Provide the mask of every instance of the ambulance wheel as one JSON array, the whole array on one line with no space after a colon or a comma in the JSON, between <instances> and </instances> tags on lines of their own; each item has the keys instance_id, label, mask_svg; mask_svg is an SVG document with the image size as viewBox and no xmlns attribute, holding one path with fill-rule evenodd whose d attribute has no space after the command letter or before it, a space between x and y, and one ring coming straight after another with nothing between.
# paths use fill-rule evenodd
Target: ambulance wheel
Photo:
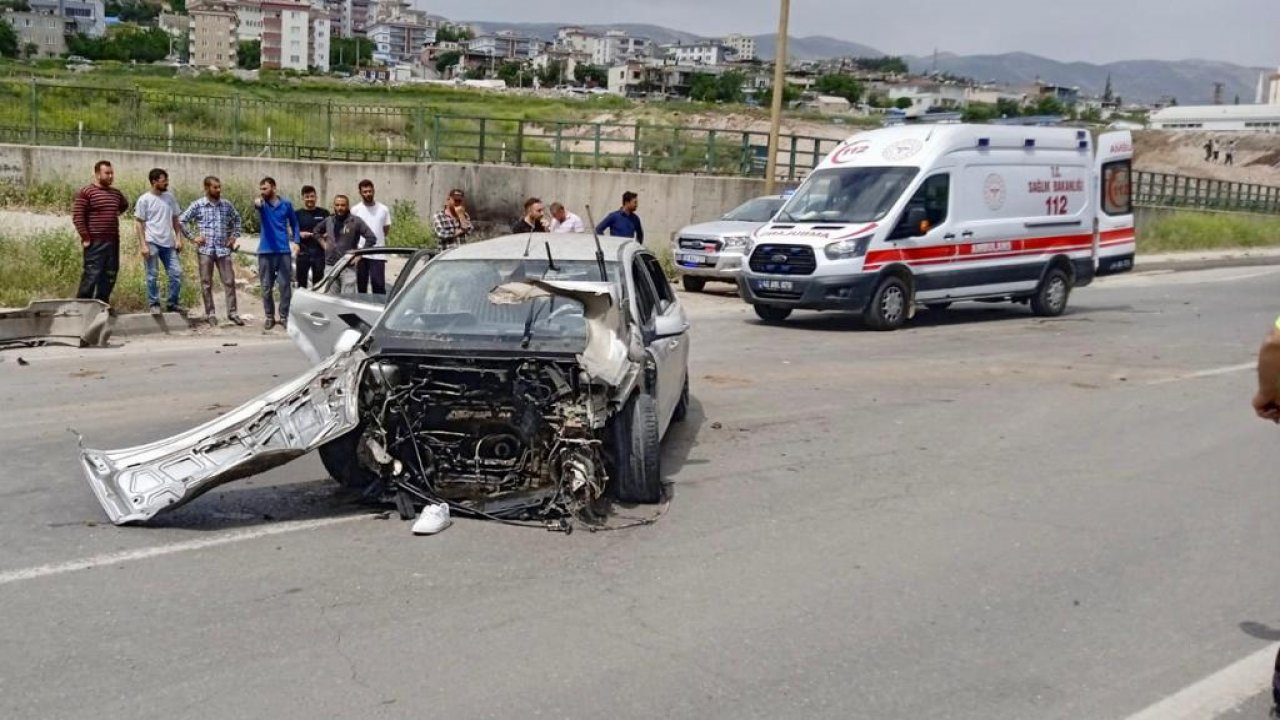
<instances>
[{"instance_id":1,"label":"ambulance wheel","mask_svg":"<svg viewBox=\"0 0 1280 720\"><path fill-rule=\"evenodd\" d=\"M1062 315L1066 309L1072 288L1070 278L1066 272L1059 268L1052 268L1046 275L1036 292L1031 298L1030 302L1033 313L1038 316L1045 317L1056 317Z\"/></svg>"},{"instance_id":2,"label":"ambulance wheel","mask_svg":"<svg viewBox=\"0 0 1280 720\"><path fill-rule=\"evenodd\" d=\"M684 289L689 292L696 293L700 293L704 291L706 284L706 279L686 275L682 277L682 284Z\"/></svg>"},{"instance_id":3,"label":"ambulance wheel","mask_svg":"<svg viewBox=\"0 0 1280 720\"><path fill-rule=\"evenodd\" d=\"M934 303L928 303L924 306L930 311L939 312L947 310L952 304L951 302L938 302Z\"/></svg>"},{"instance_id":4,"label":"ambulance wheel","mask_svg":"<svg viewBox=\"0 0 1280 720\"><path fill-rule=\"evenodd\" d=\"M904 325L908 317L910 295L906 282L895 276L886 276L877 287L870 302L864 312L864 321L870 328L880 331L896 330Z\"/></svg>"},{"instance_id":5,"label":"ambulance wheel","mask_svg":"<svg viewBox=\"0 0 1280 720\"><path fill-rule=\"evenodd\" d=\"M793 313L790 308L768 305L756 304L752 306L760 319L768 323L779 323L784 321Z\"/></svg>"}]
</instances>

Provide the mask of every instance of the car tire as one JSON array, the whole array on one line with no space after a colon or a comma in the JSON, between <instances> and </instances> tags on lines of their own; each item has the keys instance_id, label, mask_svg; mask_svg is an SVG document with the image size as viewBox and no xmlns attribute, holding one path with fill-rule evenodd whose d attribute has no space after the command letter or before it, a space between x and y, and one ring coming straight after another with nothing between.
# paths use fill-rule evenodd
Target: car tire
<instances>
[{"instance_id":1,"label":"car tire","mask_svg":"<svg viewBox=\"0 0 1280 720\"><path fill-rule=\"evenodd\" d=\"M783 307L759 304L752 305L756 313L759 318L767 323L780 323L786 320L792 313L792 309Z\"/></svg>"},{"instance_id":2,"label":"car tire","mask_svg":"<svg viewBox=\"0 0 1280 720\"><path fill-rule=\"evenodd\" d=\"M684 422L688 414L690 402L690 391L688 374L686 368L686 376L681 395L679 400L673 413L673 422Z\"/></svg>"},{"instance_id":3,"label":"car tire","mask_svg":"<svg viewBox=\"0 0 1280 720\"><path fill-rule=\"evenodd\" d=\"M902 327L908 318L911 301L909 287L900 277L890 275L882 278L864 312L864 320L867 326L878 331L891 331Z\"/></svg>"},{"instance_id":4,"label":"car tire","mask_svg":"<svg viewBox=\"0 0 1280 720\"><path fill-rule=\"evenodd\" d=\"M1072 288L1070 276L1060 268L1053 268L1048 271L1037 290L1030 300L1031 309L1036 316L1045 317L1056 317L1062 315L1066 309Z\"/></svg>"},{"instance_id":5,"label":"car tire","mask_svg":"<svg viewBox=\"0 0 1280 720\"><path fill-rule=\"evenodd\" d=\"M693 277L685 274L681 279L682 285L685 290L692 293L700 293L704 291L707 282L705 278Z\"/></svg>"},{"instance_id":6,"label":"car tire","mask_svg":"<svg viewBox=\"0 0 1280 720\"><path fill-rule=\"evenodd\" d=\"M659 425L656 402L653 397L644 393L637 393L625 405L621 415L613 422L611 443L614 457L612 479L612 494L620 503L655 504L662 500L663 490L660 468L660 446Z\"/></svg>"},{"instance_id":7,"label":"car tire","mask_svg":"<svg viewBox=\"0 0 1280 720\"><path fill-rule=\"evenodd\" d=\"M363 492L380 479L377 475L362 465L358 457L360 440L365 428L361 425L346 434L319 447L318 452L324 468L337 483L349 491Z\"/></svg>"},{"instance_id":8,"label":"car tire","mask_svg":"<svg viewBox=\"0 0 1280 720\"><path fill-rule=\"evenodd\" d=\"M950 308L952 304L951 302L937 302L935 303L927 303L925 306L929 311L938 312L944 311Z\"/></svg>"}]
</instances>

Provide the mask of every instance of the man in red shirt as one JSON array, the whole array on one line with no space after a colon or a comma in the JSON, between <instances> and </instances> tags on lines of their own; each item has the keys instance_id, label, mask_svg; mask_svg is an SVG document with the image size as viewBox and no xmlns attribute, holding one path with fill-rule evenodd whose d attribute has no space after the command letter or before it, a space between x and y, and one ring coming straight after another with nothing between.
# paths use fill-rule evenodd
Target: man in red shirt
<instances>
[{"instance_id":1,"label":"man in red shirt","mask_svg":"<svg viewBox=\"0 0 1280 720\"><path fill-rule=\"evenodd\" d=\"M103 160L94 164L95 182L82 188L76 195L73 207L73 223L80 238L83 252L83 271L77 297L83 299L95 299L108 303L118 275L120 237L119 218L128 208L128 202L122 193L114 187L114 171L110 162Z\"/></svg>"}]
</instances>

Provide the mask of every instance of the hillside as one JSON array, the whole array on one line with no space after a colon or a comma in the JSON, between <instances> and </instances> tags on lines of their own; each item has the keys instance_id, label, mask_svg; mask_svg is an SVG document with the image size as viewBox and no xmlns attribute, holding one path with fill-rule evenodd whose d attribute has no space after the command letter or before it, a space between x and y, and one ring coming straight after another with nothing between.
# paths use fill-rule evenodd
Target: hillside
<instances>
[{"instance_id":1,"label":"hillside","mask_svg":"<svg viewBox=\"0 0 1280 720\"><path fill-rule=\"evenodd\" d=\"M611 30L620 30L636 36L647 37L659 44L690 43L702 39L698 35L655 25L619 23L607 25L581 25L585 29L597 32L605 32ZM466 23L475 26L485 33L507 30L534 36L546 41L555 40L559 29L572 23L519 23L488 21L466 21Z\"/></svg>"},{"instance_id":2,"label":"hillside","mask_svg":"<svg viewBox=\"0 0 1280 720\"><path fill-rule=\"evenodd\" d=\"M1103 92L1108 76L1112 77L1114 91L1129 101L1154 102L1164 97L1175 97L1182 105L1209 104L1212 100L1214 82L1224 82L1224 100L1230 104L1238 95L1243 103L1253 103L1260 68L1248 68L1228 63L1198 60L1172 62L1147 60L1123 61L1101 65L1079 62L1066 63L1028 53L1017 52L1008 54L963 56L944 54L938 56L936 69L979 81L1023 85L1039 80L1065 86L1077 86L1087 93L1097 95ZM934 59L930 57L909 57L908 62L914 72L927 72L934 68Z\"/></svg>"},{"instance_id":3,"label":"hillside","mask_svg":"<svg viewBox=\"0 0 1280 720\"><path fill-rule=\"evenodd\" d=\"M883 57L886 53L866 45L824 36L811 36L802 38L790 37L788 41L788 56L796 60L809 61L840 57ZM756 35L758 57L762 59L772 59L776 54L775 34Z\"/></svg>"}]
</instances>

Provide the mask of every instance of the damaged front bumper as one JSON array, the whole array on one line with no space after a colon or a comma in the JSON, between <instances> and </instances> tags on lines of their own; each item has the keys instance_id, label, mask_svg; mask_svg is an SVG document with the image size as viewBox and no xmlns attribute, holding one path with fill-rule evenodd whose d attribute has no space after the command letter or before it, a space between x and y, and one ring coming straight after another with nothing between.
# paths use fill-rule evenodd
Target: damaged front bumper
<instances>
[{"instance_id":1,"label":"damaged front bumper","mask_svg":"<svg viewBox=\"0 0 1280 720\"><path fill-rule=\"evenodd\" d=\"M179 506L220 485L283 465L354 429L359 422L358 386L366 355L359 350L336 354L304 375L266 393L219 418L178 435L146 445L110 451L82 449L81 461L89 484L111 521L117 525L146 521L162 511Z\"/></svg>"},{"instance_id":2,"label":"damaged front bumper","mask_svg":"<svg viewBox=\"0 0 1280 720\"><path fill-rule=\"evenodd\" d=\"M103 347L112 333L108 305L102 301L89 299L66 299L62 300L40 300L31 302L26 308L0 311L0 347L11 345L68 344L83 347Z\"/></svg>"}]
</instances>

